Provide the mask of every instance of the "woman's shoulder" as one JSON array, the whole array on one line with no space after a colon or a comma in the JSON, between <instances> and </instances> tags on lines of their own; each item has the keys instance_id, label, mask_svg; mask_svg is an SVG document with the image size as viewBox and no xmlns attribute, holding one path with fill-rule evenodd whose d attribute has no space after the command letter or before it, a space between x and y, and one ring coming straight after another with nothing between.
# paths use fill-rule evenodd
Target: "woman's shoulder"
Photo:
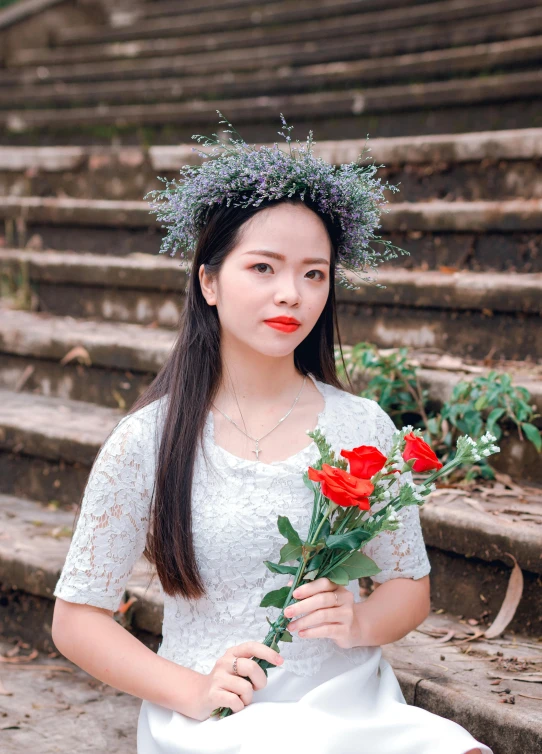
<instances>
[{"instance_id":1,"label":"woman's shoulder","mask_svg":"<svg viewBox=\"0 0 542 754\"><path fill-rule=\"evenodd\" d=\"M324 382L326 392L334 409L343 412L351 411L360 416L371 416L386 421L386 419L393 424L392 420L380 405L373 399L352 393L346 390Z\"/></svg>"},{"instance_id":2,"label":"woman's shoulder","mask_svg":"<svg viewBox=\"0 0 542 754\"><path fill-rule=\"evenodd\" d=\"M122 416L115 425L104 445L110 449L120 447L123 451L132 452L148 452L152 442L156 448L163 421L163 413L166 395Z\"/></svg>"},{"instance_id":3,"label":"woman's shoulder","mask_svg":"<svg viewBox=\"0 0 542 754\"><path fill-rule=\"evenodd\" d=\"M162 418L164 409L166 405L167 394L139 408L124 415L119 421L117 426L127 424L134 428L142 427L146 428L152 425L156 425L159 418Z\"/></svg>"},{"instance_id":4,"label":"woman's shoulder","mask_svg":"<svg viewBox=\"0 0 542 754\"><path fill-rule=\"evenodd\" d=\"M358 395L326 383L326 427L331 437L336 433L338 441L355 446L362 444L372 444L384 450L390 445L393 434L396 429L394 422L386 411L373 399Z\"/></svg>"}]
</instances>

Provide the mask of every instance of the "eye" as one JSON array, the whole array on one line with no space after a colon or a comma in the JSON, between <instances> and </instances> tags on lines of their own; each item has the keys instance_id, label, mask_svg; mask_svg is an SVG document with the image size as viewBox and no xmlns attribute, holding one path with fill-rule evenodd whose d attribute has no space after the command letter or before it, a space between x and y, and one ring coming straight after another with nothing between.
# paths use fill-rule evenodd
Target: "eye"
<instances>
[{"instance_id":1,"label":"eye","mask_svg":"<svg viewBox=\"0 0 542 754\"><path fill-rule=\"evenodd\" d=\"M268 267L272 269L270 265L266 263L258 263L254 265L249 269L253 269L261 267ZM308 274L315 272L319 273L321 281L325 279L325 275L322 271L318 270L311 270Z\"/></svg>"},{"instance_id":2,"label":"eye","mask_svg":"<svg viewBox=\"0 0 542 754\"><path fill-rule=\"evenodd\" d=\"M260 267L270 267L270 265L266 263L258 263L254 265L249 269L254 269Z\"/></svg>"}]
</instances>

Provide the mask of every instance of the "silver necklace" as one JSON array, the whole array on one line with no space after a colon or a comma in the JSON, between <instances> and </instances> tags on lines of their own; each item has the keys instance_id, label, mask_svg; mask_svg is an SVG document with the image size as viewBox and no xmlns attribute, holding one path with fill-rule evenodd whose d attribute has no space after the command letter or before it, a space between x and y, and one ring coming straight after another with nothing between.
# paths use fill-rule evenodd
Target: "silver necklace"
<instances>
[{"instance_id":1,"label":"silver necklace","mask_svg":"<svg viewBox=\"0 0 542 754\"><path fill-rule=\"evenodd\" d=\"M246 436L255 441L256 445L256 449L251 451L256 454L256 459L259 460L259 453L262 452L259 448L259 441L272 432L278 425L284 421L293 409L298 400L306 381L306 374L304 377L303 383L297 396L294 401L293 405L289 410L270 431L265 434L257 439L248 434L243 430L226 414L213 403L211 404L219 411Z\"/></svg>"}]
</instances>

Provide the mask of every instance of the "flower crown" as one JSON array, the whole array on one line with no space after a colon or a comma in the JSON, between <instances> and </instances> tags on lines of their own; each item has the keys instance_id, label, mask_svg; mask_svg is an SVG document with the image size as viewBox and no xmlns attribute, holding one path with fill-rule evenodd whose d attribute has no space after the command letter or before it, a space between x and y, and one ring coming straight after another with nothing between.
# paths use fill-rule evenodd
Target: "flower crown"
<instances>
[{"instance_id":1,"label":"flower crown","mask_svg":"<svg viewBox=\"0 0 542 754\"><path fill-rule=\"evenodd\" d=\"M291 146L290 127L281 112L280 116L285 132L278 132L290 147L289 153L281 150L275 141L273 148L264 145L257 149L243 140L229 137L229 142L220 142L215 132L214 139L196 134L191 139L206 140L204 146L217 145L209 154L192 147L202 158L217 157L211 161L197 166L184 165L181 169L182 182L159 177L166 185L166 189L150 191L145 197L153 198L150 212L155 213L167 231L162 240L160 254L171 249L171 257L181 247L181 258L194 253L209 206L226 201L227 206L259 206L265 199L276 200L297 195L303 200L307 192L318 209L339 223L341 230L337 253L336 282L349 290L359 290L344 274L345 269L357 274L367 272L367 268L375 269L379 263L398 256L395 250L405 254L410 253L373 234L379 226L380 206L388 201L383 197L383 190L399 191L398 187L372 177L379 166L358 164L365 151L365 147L356 162L335 166L312 154L313 132L309 131L305 146ZM232 127L222 132L240 135L228 120L218 121ZM383 251L376 251L369 246L370 240L384 245ZM374 278L364 277L365 282L374 282ZM218 109L218 116L225 118Z\"/></svg>"}]
</instances>

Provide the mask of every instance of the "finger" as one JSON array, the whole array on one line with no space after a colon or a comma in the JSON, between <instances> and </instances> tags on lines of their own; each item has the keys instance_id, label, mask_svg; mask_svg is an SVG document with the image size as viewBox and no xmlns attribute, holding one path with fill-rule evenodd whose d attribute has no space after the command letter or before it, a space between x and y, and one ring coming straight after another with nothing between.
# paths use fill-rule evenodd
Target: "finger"
<instances>
[{"instance_id":1,"label":"finger","mask_svg":"<svg viewBox=\"0 0 542 754\"><path fill-rule=\"evenodd\" d=\"M282 663L283 659L277 651L260 642L254 641L247 641L249 642L244 642L232 648L233 655L250 659L254 656L260 659L266 660L274 665L278 665Z\"/></svg>"},{"instance_id":2,"label":"finger","mask_svg":"<svg viewBox=\"0 0 542 754\"><path fill-rule=\"evenodd\" d=\"M301 638L329 638L334 639L337 629L343 624L337 623L333 623L327 622L316 626L312 625L301 630L298 634Z\"/></svg>"},{"instance_id":3,"label":"finger","mask_svg":"<svg viewBox=\"0 0 542 754\"><path fill-rule=\"evenodd\" d=\"M229 691L223 688L219 697L219 706L225 707L229 707L232 711L234 713L241 711L245 706L238 694Z\"/></svg>"},{"instance_id":4,"label":"finger","mask_svg":"<svg viewBox=\"0 0 542 754\"><path fill-rule=\"evenodd\" d=\"M299 586L294 590L293 595L296 599L302 599L324 591L332 591L338 588L338 585L331 581L326 577L322 577L306 583Z\"/></svg>"},{"instance_id":5,"label":"finger","mask_svg":"<svg viewBox=\"0 0 542 754\"><path fill-rule=\"evenodd\" d=\"M238 675L249 678L252 686L256 690L263 689L267 683L267 677L261 667L253 660L246 658L239 658L237 664Z\"/></svg>"},{"instance_id":6,"label":"finger","mask_svg":"<svg viewBox=\"0 0 542 754\"><path fill-rule=\"evenodd\" d=\"M296 631L300 632L309 627L314 625L335 623L337 622L337 614L334 608L325 608L321 609L315 610L289 623L288 628L289 631ZM302 635L299 632L298 635Z\"/></svg>"},{"instance_id":7,"label":"finger","mask_svg":"<svg viewBox=\"0 0 542 754\"><path fill-rule=\"evenodd\" d=\"M285 617L290 619L302 615L308 614L323 608L332 608L337 607L338 601L335 597L337 588L335 584L336 589L319 591L311 596L299 599L298 601L289 605L284 611Z\"/></svg>"},{"instance_id":8,"label":"finger","mask_svg":"<svg viewBox=\"0 0 542 754\"><path fill-rule=\"evenodd\" d=\"M225 690L238 695L245 705L249 704L252 700L253 688L251 681L241 677L241 672L239 669L239 676L234 674L227 674L226 678L223 682L223 688Z\"/></svg>"}]
</instances>

